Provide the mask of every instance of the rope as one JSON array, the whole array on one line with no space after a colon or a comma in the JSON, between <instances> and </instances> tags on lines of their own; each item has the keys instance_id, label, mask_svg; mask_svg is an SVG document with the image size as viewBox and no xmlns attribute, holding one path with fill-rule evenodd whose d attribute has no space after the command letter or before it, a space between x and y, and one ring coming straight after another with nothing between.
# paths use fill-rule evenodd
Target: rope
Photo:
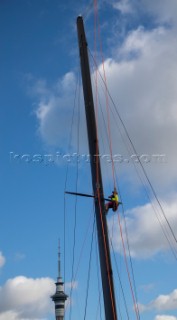
<instances>
[{"instance_id":1,"label":"rope","mask_svg":"<svg viewBox=\"0 0 177 320\"><path fill-rule=\"evenodd\" d=\"M86 319L87 307L88 299L89 285L90 281L91 265L92 250L93 244L94 229L95 227L95 217L93 223L92 235L91 244L90 253L89 262L88 275L87 282L86 297L85 307L84 316L84 320Z\"/></svg>"},{"instance_id":2,"label":"rope","mask_svg":"<svg viewBox=\"0 0 177 320\"><path fill-rule=\"evenodd\" d=\"M136 299L135 298L133 289L130 276L127 260L126 254L126 250L125 248L123 236L121 224L120 220L120 216L118 214L118 219L120 231L121 238L123 247L124 257L126 267L129 281L130 286L133 300L134 305L136 314L136 318L139 320L140 319L139 315L139 311L137 307Z\"/></svg>"},{"instance_id":3,"label":"rope","mask_svg":"<svg viewBox=\"0 0 177 320\"><path fill-rule=\"evenodd\" d=\"M139 159L139 162L143 172L145 176L157 202L168 226L173 238L175 242L175 244L177 240L173 230L166 216L162 206L152 185L148 177L144 167L141 161L141 159ZM125 125L117 109L109 90L108 89L108 94L113 106L116 113L125 131L126 135L127 136L131 146L132 146L134 153L137 154L136 150L130 137L127 130ZM177 259L177 254L174 250L167 235L165 234L165 230L157 215L156 213L156 215L158 220L161 226L163 232L170 246L172 252L175 258L176 261ZM97 68L97 64L96 61L90 51L89 51L96 66ZM98 70L99 74L99 75L103 83L104 83L104 80L100 72ZM149 195L148 197L151 203L151 201L149 197ZM121 135L122 137L122 134ZM135 167L135 164L134 165ZM147 191L146 192L147 194Z\"/></svg>"},{"instance_id":4,"label":"rope","mask_svg":"<svg viewBox=\"0 0 177 320\"><path fill-rule=\"evenodd\" d=\"M131 266L133 280L135 293L136 300L137 301L137 295L135 281L133 269L132 261L130 253L129 244L127 230L126 228L126 234L128 247L129 255ZM108 140L110 141L109 129L108 132ZM136 304L138 310L138 306L136 301ZM104 115L103 118L104 120ZM113 158L112 161L113 163ZM138 313L139 315L139 310Z\"/></svg>"},{"instance_id":5,"label":"rope","mask_svg":"<svg viewBox=\"0 0 177 320\"><path fill-rule=\"evenodd\" d=\"M115 175L113 162L112 147L111 139L110 124L110 118L108 104L108 96L107 89L106 78L104 65L103 54L102 56L102 60L104 76L104 80L106 91L106 104L107 110L108 124L108 128L109 144L110 151L112 166L112 170L114 182L114 188L116 184L115 181ZM97 89L97 70L96 72L96 91ZM98 168L97 171L97 181L99 181L98 172ZM97 104L97 98L96 100L96 106ZM99 202L100 210L101 208L100 204ZM129 276L129 279L131 282L130 278ZM99 112L95 113L98 114L98 113ZM96 119L98 117L97 115ZM97 107L96 110L98 109ZM100 201L99 197L98 198ZM101 41L100 42L101 44ZM102 50L102 47L101 48ZM111 293L112 295L112 292ZM113 304L113 301L112 302Z\"/></svg>"},{"instance_id":6,"label":"rope","mask_svg":"<svg viewBox=\"0 0 177 320\"><path fill-rule=\"evenodd\" d=\"M85 237L83 243L79 257L78 262L76 269L75 275L74 276L74 280L72 281L75 281L77 276L81 260L84 250L86 242L87 236L88 238L88 233L91 225L91 221L92 215L93 212L90 214L89 221L86 233L85 232Z\"/></svg>"},{"instance_id":7,"label":"rope","mask_svg":"<svg viewBox=\"0 0 177 320\"><path fill-rule=\"evenodd\" d=\"M128 235L127 225L126 222L124 210L124 208L122 205L123 209L123 215L124 225L126 237L127 244L129 256L130 263L132 276L133 280L134 289L136 304L137 311L139 316L139 320L140 319L140 315L138 305L138 299L136 285L135 279L134 272L133 264L130 251L130 247Z\"/></svg>"},{"instance_id":8,"label":"rope","mask_svg":"<svg viewBox=\"0 0 177 320\"><path fill-rule=\"evenodd\" d=\"M64 226L64 288L65 290L65 285L66 263L66 196L65 192L67 187L68 176L69 166L69 162L67 162L66 172L64 188L64 216L63 220ZM71 122L69 138L68 143L68 150L70 150L71 146L72 131L73 127L74 120L74 116L76 105L76 98L78 86L79 79L79 75L78 73L76 84L75 92L74 97L74 101L72 113Z\"/></svg>"},{"instance_id":9,"label":"rope","mask_svg":"<svg viewBox=\"0 0 177 320\"><path fill-rule=\"evenodd\" d=\"M171 226L166 216L163 208L160 202L149 178L143 165L141 161L141 159L139 159L139 162L143 172L148 182L154 196L160 208L165 220L168 225L169 228L176 243L177 243L177 239ZM130 143L135 154L137 154L137 152L132 141L125 125L118 111L110 94L108 90L108 92L109 96L112 102L121 123L124 129Z\"/></svg>"},{"instance_id":10,"label":"rope","mask_svg":"<svg viewBox=\"0 0 177 320\"><path fill-rule=\"evenodd\" d=\"M98 241L96 236L96 232L95 234L95 238L96 250L96 261L97 271L98 287L98 292L99 296L98 300L98 304L96 316L96 320L98 319L99 312L100 310L100 320L102 320L102 315L101 310L102 312L101 307L101 303L102 289L100 285L100 276L99 278L100 273L98 272L99 266L98 268L99 263L98 250Z\"/></svg>"},{"instance_id":11,"label":"rope","mask_svg":"<svg viewBox=\"0 0 177 320\"><path fill-rule=\"evenodd\" d=\"M163 233L168 243L172 253L175 259L176 261L177 259L177 252L173 247L170 241L168 234L168 232L158 216L158 214L151 200L146 187L144 182L140 175L134 162L133 163L134 167L139 178L141 182L145 193L147 198L149 201L155 214L158 221L161 227ZM129 156L131 153L127 145L126 146L127 149L128 151ZM119 131L124 142L126 144L123 137L121 132L119 128ZM123 211L123 215L124 213L124 208L122 205ZM114 120L116 121L115 117L114 115ZM119 189L119 193L120 195L120 191ZM122 202L123 204L123 201L121 200ZM121 197L119 198L121 199Z\"/></svg>"},{"instance_id":12,"label":"rope","mask_svg":"<svg viewBox=\"0 0 177 320\"><path fill-rule=\"evenodd\" d=\"M98 203L99 205L99 210L101 222L101 224L103 235L104 245L106 260L106 265L108 277L109 286L111 298L112 308L115 320L117 319L116 317L116 313L114 308L113 295L111 286L111 282L109 270L108 254L107 249L105 234L104 229L103 219L102 214L103 216L101 205L101 197L99 187L97 190ZM99 173L98 160L97 158L99 157L96 157L96 177L97 185L99 185ZM96 154L98 154L98 138L96 138L96 150L97 148Z\"/></svg>"},{"instance_id":13,"label":"rope","mask_svg":"<svg viewBox=\"0 0 177 320\"><path fill-rule=\"evenodd\" d=\"M97 0L94 0L95 14L95 30L97 25L98 29L98 34L100 46L100 50L102 62L103 73L105 90L106 105L107 117L108 136L109 140L109 148L110 152L112 169L112 173L114 184L114 188L116 187L115 172L113 158L112 143L111 134L110 119L109 102L108 97L107 82L105 69L104 62L104 57L103 53L101 37L100 26L98 11L98 9Z\"/></svg>"},{"instance_id":14,"label":"rope","mask_svg":"<svg viewBox=\"0 0 177 320\"><path fill-rule=\"evenodd\" d=\"M117 319L116 314L116 312L114 304L112 288L111 283L109 268L109 265L107 247L105 233L104 229L103 216L101 202L101 197L99 188L97 188L97 195L98 199L99 209L101 224L102 229L104 246L106 261L106 266L108 278L109 287L111 300L112 308L114 319L115 320ZM98 124L98 96L97 73L97 69L96 71L96 100L95 104L96 110L96 154L100 153L99 152L98 143L98 130L97 132ZM96 47L97 49L96 42L97 39L96 34L96 30L97 20L96 16L97 6L97 2L98 1L94 0L94 13L95 11L94 20L94 27L95 25L94 32L94 40L95 56L96 59ZM97 156L96 159L96 177L97 187L99 184L99 179L100 181L99 172L99 160Z\"/></svg>"},{"instance_id":15,"label":"rope","mask_svg":"<svg viewBox=\"0 0 177 320\"><path fill-rule=\"evenodd\" d=\"M102 118L103 120L103 124L105 128L105 132L107 133L106 136L107 142L109 147L109 140L108 136L106 123L103 111L102 105L100 99L99 92L97 92L99 107L99 108L101 111ZM106 154L106 149L104 143L103 135L101 130L102 130L100 125L100 135L102 143L103 149L104 154ZM96 69L93 69L92 67L92 74L96 74ZM109 182L109 188L111 189L112 187L110 183L110 180ZM94 77L95 83L95 88L96 86L96 80ZM107 161L106 164L108 165Z\"/></svg>"},{"instance_id":16,"label":"rope","mask_svg":"<svg viewBox=\"0 0 177 320\"><path fill-rule=\"evenodd\" d=\"M92 10L93 2L93 0L91 0L89 5L87 6L82 15L83 19L86 20L86 19Z\"/></svg>"},{"instance_id":17,"label":"rope","mask_svg":"<svg viewBox=\"0 0 177 320\"><path fill-rule=\"evenodd\" d=\"M118 277L122 293L124 303L127 316L127 319L129 320L130 318L129 319L129 314L127 305L125 296L124 292L123 287L120 276L117 263L116 259L115 252L112 241L111 239L110 241L113 252L113 256L115 261L116 270Z\"/></svg>"},{"instance_id":18,"label":"rope","mask_svg":"<svg viewBox=\"0 0 177 320\"><path fill-rule=\"evenodd\" d=\"M70 300L72 297L73 290L73 286L74 272L75 254L76 236L77 218L77 195L75 198L75 202L74 219L74 226L73 243L73 251L72 268L71 285L70 296ZM78 117L77 134L77 154L79 154L79 138L80 120L80 96L79 94L78 101ZM76 187L75 191L77 194L78 188L78 170L79 164L77 160L76 173ZM72 311L72 307L70 307L70 311L69 318L71 320Z\"/></svg>"}]
</instances>

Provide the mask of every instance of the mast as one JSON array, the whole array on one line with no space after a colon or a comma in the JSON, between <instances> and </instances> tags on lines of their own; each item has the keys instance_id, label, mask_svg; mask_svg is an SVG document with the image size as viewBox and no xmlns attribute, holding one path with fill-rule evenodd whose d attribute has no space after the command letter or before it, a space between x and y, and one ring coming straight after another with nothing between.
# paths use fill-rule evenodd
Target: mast
<instances>
[{"instance_id":1,"label":"mast","mask_svg":"<svg viewBox=\"0 0 177 320\"><path fill-rule=\"evenodd\" d=\"M105 320L117 320L116 306L111 263L108 235L107 225L105 213L104 195L103 188L101 170L99 155L99 150L94 106L91 82L89 63L86 38L84 29L83 20L80 15L77 19L78 43L79 43L80 59L82 78L84 96L86 117L89 148L91 162L92 184L93 190L95 197L95 208L97 228L98 240L100 263L102 283L104 301L105 313Z\"/></svg>"}]
</instances>

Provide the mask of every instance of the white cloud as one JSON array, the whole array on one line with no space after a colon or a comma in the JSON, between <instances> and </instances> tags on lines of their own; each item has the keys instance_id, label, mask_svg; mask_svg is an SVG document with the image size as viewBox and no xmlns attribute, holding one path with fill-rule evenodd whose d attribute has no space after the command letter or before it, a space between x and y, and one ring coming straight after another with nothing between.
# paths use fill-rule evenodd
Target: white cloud
<instances>
[{"instance_id":1,"label":"white cloud","mask_svg":"<svg viewBox=\"0 0 177 320\"><path fill-rule=\"evenodd\" d=\"M1 251L0 252L0 268L3 267L6 261L6 260Z\"/></svg>"},{"instance_id":2,"label":"white cloud","mask_svg":"<svg viewBox=\"0 0 177 320\"><path fill-rule=\"evenodd\" d=\"M161 27L148 31L141 27L129 33L121 47L116 48L116 54L105 61L105 67L107 78L108 87L115 102L119 107L121 115L139 154L161 154L166 155L167 163L163 164L149 163L147 169L153 184L156 184L162 193L170 192L176 184L177 176L176 169L177 147L175 149L177 132L177 115L176 111L177 99L177 92L176 88L177 76L177 70L176 57L177 47L176 32L172 29ZM66 148L69 135L71 117L74 100L74 89L76 80L72 72L65 75L53 88L47 89L45 82L39 83L36 89L40 98L36 112L37 118L39 122L39 133L47 144L57 146L62 148ZM114 119L111 115L111 125L113 145L113 154L128 154L118 131L118 118L116 125L115 122L116 117L114 112ZM83 117L80 123L80 133L82 143L80 145L87 147L87 139L83 133L85 124ZM130 177L130 181L135 181L134 176L129 165L126 176ZM123 166L120 166L120 174L125 172ZM72 143L76 145L76 140L73 133ZM75 119L75 129L79 126ZM102 124L102 132L106 131Z\"/></svg>"},{"instance_id":3,"label":"white cloud","mask_svg":"<svg viewBox=\"0 0 177 320\"><path fill-rule=\"evenodd\" d=\"M155 287L154 283L149 283L151 284L142 285L141 284L140 289L144 291L145 293L149 292L154 289L154 285Z\"/></svg>"},{"instance_id":4,"label":"white cloud","mask_svg":"<svg viewBox=\"0 0 177 320\"><path fill-rule=\"evenodd\" d=\"M177 320L177 318L175 316L165 315L157 315L155 318L155 320Z\"/></svg>"},{"instance_id":5,"label":"white cloud","mask_svg":"<svg viewBox=\"0 0 177 320\"><path fill-rule=\"evenodd\" d=\"M114 8L118 10L123 14L132 13L132 6L129 0L119 0L119 1L114 3L113 6Z\"/></svg>"},{"instance_id":6,"label":"white cloud","mask_svg":"<svg viewBox=\"0 0 177 320\"><path fill-rule=\"evenodd\" d=\"M177 115L176 111L177 99L177 92L175 87L177 70L176 59L177 43L175 34L170 30L160 27L148 32L143 27L133 31L129 34L121 48L117 52L117 58L105 60L105 68L107 76L108 87L114 100L118 106L121 115L139 154L165 154L167 159L167 163L163 165L157 165L150 163L148 167L151 172L153 182L159 181L159 174L161 181L161 186L166 184L166 189L171 185L175 184L177 179L176 166L177 149L175 149L177 132ZM118 139L119 134L117 129L119 121L115 126L112 118L113 146L114 153L125 153L121 144Z\"/></svg>"},{"instance_id":7,"label":"white cloud","mask_svg":"<svg viewBox=\"0 0 177 320\"><path fill-rule=\"evenodd\" d=\"M177 289L176 289L168 295L159 295L156 299L152 301L147 305L139 305L140 309L140 312L143 312L153 310L160 312L164 311L168 311L177 309ZM156 319L160 319L162 318L158 318ZM159 315L158 317L160 317ZM165 317L164 319L166 319Z\"/></svg>"},{"instance_id":8,"label":"white cloud","mask_svg":"<svg viewBox=\"0 0 177 320\"><path fill-rule=\"evenodd\" d=\"M12 311L8 312L5 312L1 314L0 315L0 320L18 320L18 314Z\"/></svg>"},{"instance_id":9,"label":"white cloud","mask_svg":"<svg viewBox=\"0 0 177 320\"><path fill-rule=\"evenodd\" d=\"M45 318L34 318L36 317L28 318L19 318L19 314L17 312L13 311L9 311L5 312L1 314L0 315L0 320L48 320Z\"/></svg>"},{"instance_id":10,"label":"white cloud","mask_svg":"<svg viewBox=\"0 0 177 320\"><path fill-rule=\"evenodd\" d=\"M156 16L158 21L161 22L171 22L176 23L177 19L177 4L176 0L155 0L157 1L151 0L142 0L141 3L141 4L145 11L149 11L150 12Z\"/></svg>"},{"instance_id":11,"label":"white cloud","mask_svg":"<svg viewBox=\"0 0 177 320\"><path fill-rule=\"evenodd\" d=\"M128 211L125 213L126 219L126 223L128 232L130 247L131 256L137 258L148 258L160 253L170 250L170 247L164 235L160 224L157 219L153 208L154 207L161 222L166 229L168 229L167 225L164 219L157 209L157 207L153 202L153 207L150 204L138 207ZM176 221L177 204L176 200L170 202L170 204L163 202L162 203L168 219L173 228L174 233L177 234L177 219ZM118 220L115 225L115 220L113 217L109 219L109 224L110 234L112 234L112 230L114 230L113 237L113 241L114 247L118 252L122 253L122 249L120 233L118 224ZM176 248L176 244L172 238L170 237L173 248ZM123 236L125 240L125 236L126 237L125 233L123 221L122 220ZM169 229L168 232L169 235Z\"/></svg>"},{"instance_id":12,"label":"white cloud","mask_svg":"<svg viewBox=\"0 0 177 320\"><path fill-rule=\"evenodd\" d=\"M23 276L19 276L8 280L0 289L0 320L46 320L50 314L54 314L54 304L50 298L55 292L56 288L54 279L48 278L38 278L34 279ZM71 283L65 283L66 291L71 287ZM77 282L74 282L73 287L74 291L77 287ZM67 307L70 303L70 300L68 298L66 305Z\"/></svg>"},{"instance_id":13,"label":"white cloud","mask_svg":"<svg viewBox=\"0 0 177 320\"><path fill-rule=\"evenodd\" d=\"M25 259L26 257L26 255L24 253L18 252L16 253L15 253L14 257L15 261L20 261Z\"/></svg>"},{"instance_id":14,"label":"white cloud","mask_svg":"<svg viewBox=\"0 0 177 320\"><path fill-rule=\"evenodd\" d=\"M39 124L38 132L39 132L44 142L50 145L60 147L63 151L63 149L68 152L65 148L68 147L68 142L71 124L72 115L73 109L75 109L74 123L72 135L73 141L76 134L76 129L78 125L78 120L76 120L76 113L78 116L78 111L76 107L74 108L74 98L76 87L79 91L74 74L71 72L65 74L63 78L58 80L56 84L52 87L47 89L41 89L41 83L36 82L33 89L33 93L36 94L39 99L39 102L36 110L36 114ZM80 121L81 129L83 126L82 120ZM78 90L77 92L77 100L78 98Z\"/></svg>"},{"instance_id":15,"label":"white cloud","mask_svg":"<svg viewBox=\"0 0 177 320\"><path fill-rule=\"evenodd\" d=\"M36 278L38 279L27 278L23 276L19 276L8 280L0 289L0 320L16 320L31 319L35 320L40 319L44 319L49 312L50 314L53 310L53 304L50 297L55 291L55 284L53 280L49 278Z\"/></svg>"},{"instance_id":16,"label":"white cloud","mask_svg":"<svg viewBox=\"0 0 177 320\"><path fill-rule=\"evenodd\" d=\"M68 289L72 289L70 288L74 289L77 289L78 285L78 282L76 281L72 281L74 282L68 282L65 284L65 288Z\"/></svg>"},{"instance_id":17,"label":"white cloud","mask_svg":"<svg viewBox=\"0 0 177 320\"><path fill-rule=\"evenodd\" d=\"M113 3L113 7L118 10L123 14L130 13L136 15L134 16L141 15L142 12L146 13L144 14L150 13L158 23L164 23L164 22L176 24L177 18L177 4L176 0L155 0L157 1L151 0L142 0L138 1L136 0L132 1L128 0L120 0Z\"/></svg>"}]
</instances>

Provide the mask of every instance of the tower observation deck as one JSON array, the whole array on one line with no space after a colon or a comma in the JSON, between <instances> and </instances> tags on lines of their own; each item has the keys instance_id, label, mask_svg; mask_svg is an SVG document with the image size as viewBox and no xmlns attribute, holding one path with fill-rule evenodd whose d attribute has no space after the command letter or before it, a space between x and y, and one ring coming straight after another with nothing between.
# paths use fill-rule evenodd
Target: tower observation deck
<instances>
[{"instance_id":1,"label":"tower observation deck","mask_svg":"<svg viewBox=\"0 0 177 320\"><path fill-rule=\"evenodd\" d=\"M60 249L60 245L59 243L58 252L58 275L56 285L56 290L55 294L51 296L51 299L54 301L55 305L55 319L58 320L64 320L65 308L65 301L66 301L68 296L64 293L64 283L61 274L61 262L60 255L61 257Z\"/></svg>"}]
</instances>

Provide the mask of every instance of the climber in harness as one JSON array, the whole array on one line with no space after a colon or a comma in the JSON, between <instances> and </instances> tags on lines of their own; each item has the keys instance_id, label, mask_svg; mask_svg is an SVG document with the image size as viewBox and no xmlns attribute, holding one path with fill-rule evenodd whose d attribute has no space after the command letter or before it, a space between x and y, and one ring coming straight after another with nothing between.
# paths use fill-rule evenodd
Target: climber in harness
<instances>
[{"instance_id":1,"label":"climber in harness","mask_svg":"<svg viewBox=\"0 0 177 320\"><path fill-rule=\"evenodd\" d=\"M114 192L113 190L112 195L111 195L107 198L110 198L110 200L107 204L106 202L105 209L107 215L108 210L112 208L112 209L114 212L117 211L119 203L119 199L118 194L116 188L114 188Z\"/></svg>"}]
</instances>

